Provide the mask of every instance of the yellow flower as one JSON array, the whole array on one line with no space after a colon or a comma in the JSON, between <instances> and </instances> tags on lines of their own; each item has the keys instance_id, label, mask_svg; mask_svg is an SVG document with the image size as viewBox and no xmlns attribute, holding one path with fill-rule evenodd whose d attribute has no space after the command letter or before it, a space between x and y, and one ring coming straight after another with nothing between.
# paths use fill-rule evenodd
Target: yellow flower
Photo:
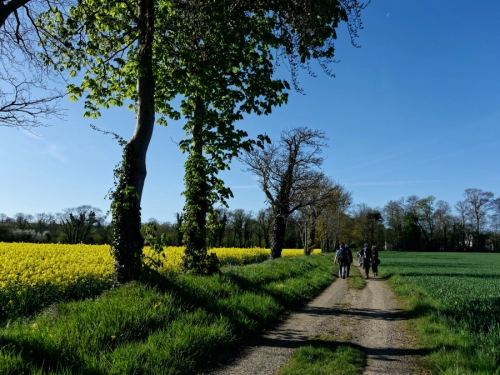
<instances>
[{"instance_id":1,"label":"yellow flower","mask_svg":"<svg viewBox=\"0 0 500 375\"><path fill-rule=\"evenodd\" d=\"M89 245L79 244L75 245L55 244L9 243L0 242L0 293L4 290L12 290L14 295L7 305L18 305L17 301L21 300L28 290L36 288L54 290L58 290L63 293L69 288L90 278L110 285L113 277L113 259L109 250L109 245ZM253 247L255 248L211 248L208 253L215 253L223 265L242 265L261 261L269 258L269 249ZM159 271L166 271L181 272L184 247L164 247L164 257L157 254L147 246L143 250L144 255L156 261L161 260L162 265ZM303 256L303 249L283 249L282 257L297 256ZM156 303L153 308L158 308L162 303ZM314 254L320 251L315 249Z\"/></svg>"}]
</instances>

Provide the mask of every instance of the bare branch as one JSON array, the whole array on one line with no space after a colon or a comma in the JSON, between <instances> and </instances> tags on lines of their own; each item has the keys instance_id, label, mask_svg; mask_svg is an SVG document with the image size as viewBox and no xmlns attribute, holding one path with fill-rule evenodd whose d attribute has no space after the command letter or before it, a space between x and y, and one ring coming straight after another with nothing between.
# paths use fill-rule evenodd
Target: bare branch
<instances>
[{"instance_id":1,"label":"bare branch","mask_svg":"<svg viewBox=\"0 0 500 375\"><path fill-rule=\"evenodd\" d=\"M49 125L48 120L55 118L64 118L64 111L59 106L60 100L66 93L54 87L54 83L58 83L60 78L59 73L49 70L37 55L44 50L44 46L40 44L42 31L35 21L40 9L53 5L52 0L12 0L0 6L0 126L30 130L36 127Z\"/></svg>"}]
</instances>

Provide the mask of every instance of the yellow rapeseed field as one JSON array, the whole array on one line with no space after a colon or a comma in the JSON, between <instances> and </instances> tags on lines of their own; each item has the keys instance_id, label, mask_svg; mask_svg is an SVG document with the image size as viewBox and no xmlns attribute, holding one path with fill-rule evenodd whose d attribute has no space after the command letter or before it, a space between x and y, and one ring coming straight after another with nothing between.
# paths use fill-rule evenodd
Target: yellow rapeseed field
<instances>
[{"instance_id":1,"label":"yellow rapeseed field","mask_svg":"<svg viewBox=\"0 0 500 375\"><path fill-rule=\"evenodd\" d=\"M113 262L109 245L73 245L51 244L15 243L0 243L0 316L3 310L20 312L34 310L49 303L63 299L87 298L97 294L110 287L112 283L113 273ZM268 259L269 255L269 249L257 248L244 249L240 248L213 248L210 252L215 252L223 265L240 265L258 262ZM166 247L164 253L163 266L159 271L180 271L183 251L183 247ZM283 257L303 255L303 250L287 249L282 252ZM144 251L146 257L159 258L147 246Z\"/></svg>"},{"instance_id":2,"label":"yellow rapeseed field","mask_svg":"<svg viewBox=\"0 0 500 375\"><path fill-rule=\"evenodd\" d=\"M19 243L0 243L0 290L13 283L28 288L42 284L51 283L61 285L76 283L82 279L91 276L98 278L107 279L111 278L113 270L109 245L74 245Z\"/></svg>"},{"instance_id":3,"label":"yellow rapeseed field","mask_svg":"<svg viewBox=\"0 0 500 375\"><path fill-rule=\"evenodd\" d=\"M26 288L48 283L56 284L62 286L75 283L90 276L95 278L108 279L112 277L113 268L109 245L83 245L16 243L0 243L0 290L12 283L22 285ZM243 265L260 261L268 258L270 250L261 248L213 248L210 252L215 252L223 264ZM166 247L163 270L180 271L183 247ZM304 253L299 249L283 249L282 257L299 256ZM144 250L145 255L155 257L147 246Z\"/></svg>"}]
</instances>

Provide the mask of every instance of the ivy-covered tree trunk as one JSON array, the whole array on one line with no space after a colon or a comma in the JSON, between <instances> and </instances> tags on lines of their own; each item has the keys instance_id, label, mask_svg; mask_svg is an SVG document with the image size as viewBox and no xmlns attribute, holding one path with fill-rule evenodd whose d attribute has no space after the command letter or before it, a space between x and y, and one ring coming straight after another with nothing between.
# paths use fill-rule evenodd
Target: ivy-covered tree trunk
<instances>
[{"instance_id":1,"label":"ivy-covered tree trunk","mask_svg":"<svg viewBox=\"0 0 500 375\"><path fill-rule=\"evenodd\" d=\"M140 207L146 172L146 154L153 132L155 117L154 97L155 91L155 81L153 73L153 51L154 21L155 17L153 0L138 0L138 45L137 112L136 128L133 136L124 149L123 158L121 167L115 171L118 181L113 197L112 208L114 233L113 237L112 250L115 259L114 264L115 280L118 284L138 279L141 273L141 256L144 242L141 233L141 220Z\"/></svg>"},{"instance_id":2,"label":"ivy-covered tree trunk","mask_svg":"<svg viewBox=\"0 0 500 375\"><path fill-rule=\"evenodd\" d=\"M204 103L201 97L197 96L195 100L195 114L192 127L192 142L189 155L185 165L185 182L186 188L185 193L185 205L184 210L185 220L183 225L185 249L183 260L183 268L184 272L194 271L200 273L204 273L203 266L207 253L206 225L208 209L207 163L203 154L203 121Z\"/></svg>"}]
</instances>

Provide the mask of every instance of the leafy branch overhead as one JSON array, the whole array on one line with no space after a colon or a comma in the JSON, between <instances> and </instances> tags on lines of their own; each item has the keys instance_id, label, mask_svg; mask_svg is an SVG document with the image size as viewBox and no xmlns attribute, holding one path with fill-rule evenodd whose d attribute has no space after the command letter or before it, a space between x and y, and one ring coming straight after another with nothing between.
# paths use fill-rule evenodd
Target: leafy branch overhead
<instances>
[{"instance_id":1,"label":"leafy branch overhead","mask_svg":"<svg viewBox=\"0 0 500 375\"><path fill-rule=\"evenodd\" d=\"M359 13L364 6L356 0L332 1L253 1L248 0L220 1L168 1L141 0L137 1L83 0L71 7L55 6L38 18L44 29L42 47L52 52L44 55L45 62L56 69L69 71L71 76L83 77L81 83L68 85L71 100L84 99L85 117L99 117L101 109L133 102L129 107L137 112L136 130L127 148L131 179L124 184L134 187L138 197L134 203L134 215L140 215L140 204L146 171L145 160L154 122L166 125L168 120L184 119L187 139L180 143L182 150L189 153L186 169L186 193L185 226L193 231L185 234L187 246L205 252L207 234L206 219L217 200L224 202L232 193L216 175L221 170L228 169L232 158L267 142L265 135L250 141L247 131L236 129L234 123L248 113L269 114L273 107L288 103L289 82L274 76L276 65L285 60L292 72L292 83L298 89L297 74L301 68L309 69L308 61L315 58L325 70L333 57L336 29L341 21L347 21L352 38L360 26ZM179 98L179 106L174 107L174 98Z\"/></svg>"}]
</instances>

